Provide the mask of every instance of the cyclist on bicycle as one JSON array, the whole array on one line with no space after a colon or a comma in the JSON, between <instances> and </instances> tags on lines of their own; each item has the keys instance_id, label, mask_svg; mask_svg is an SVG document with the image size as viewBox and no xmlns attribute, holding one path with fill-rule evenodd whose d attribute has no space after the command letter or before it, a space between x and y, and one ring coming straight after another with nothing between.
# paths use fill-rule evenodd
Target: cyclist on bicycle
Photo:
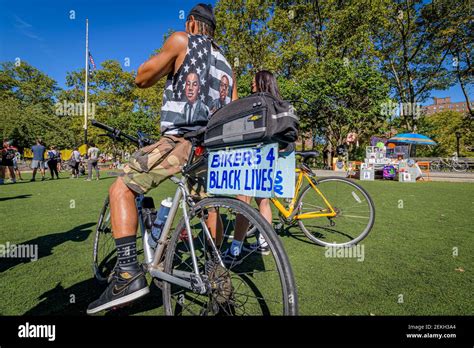
<instances>
[{"instance_id":1,"label":"cyclist on bicycle","mask_svg":"<svg viewBox=\"0 0 474 348\"><path fill-rule=\"evenodd\" d=\"M124 166L124 174L113 183L109 190L112 229L116 244L118 261L113 279L100 298L89 305L86 313L91 314L127 303L145 295L149 292L146 278L137 261L136 238L138 219L135 203L136 195L145 193L173 175L179 173L189 157L192 144L183 138L184 134L206 125L210 115L211 105L215 105L218 98L226 103L237 98L236 82L230 65L217 44L213 40L216 23L211 5L198 4L189 13L185 26L185 32L175 32L166 41L160 52L139 67L135 82L139 88L147 88L152 86L163 77L167 76L161 113L161 139L154 144L141 149L132 155L128 164ZM208 225L217 227L217 214L209 214ZM221 90L222 81L228 83L226 97L222 99Z\"/></svg>"}]
</instances>

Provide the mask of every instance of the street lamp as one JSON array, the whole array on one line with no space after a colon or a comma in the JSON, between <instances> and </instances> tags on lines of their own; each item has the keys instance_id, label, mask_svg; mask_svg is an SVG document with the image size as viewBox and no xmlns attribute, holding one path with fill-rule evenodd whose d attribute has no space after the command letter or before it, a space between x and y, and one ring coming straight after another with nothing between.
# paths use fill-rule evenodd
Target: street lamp
<instances>
[{"instance_id":1,"label":"street lamp","mask_svg":"<svg viewBox=\"0 0 474 348\"><path fill-rule=\"evenodd\" d=\"M461 132L457 131L455 132L456 140L456 151L458 158L460 155L460 143L459 141L461 136Z\"/></svg>"}]
</instances>

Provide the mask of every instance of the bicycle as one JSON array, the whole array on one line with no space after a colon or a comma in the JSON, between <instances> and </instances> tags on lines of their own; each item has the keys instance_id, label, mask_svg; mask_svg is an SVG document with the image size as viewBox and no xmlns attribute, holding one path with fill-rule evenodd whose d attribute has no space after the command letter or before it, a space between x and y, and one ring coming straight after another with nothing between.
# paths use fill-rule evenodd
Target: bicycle
<instances>
[{"instance_id":1,"label":"bicycle","mask_svg":"<svg viewBox=\"0 0 474 348\"><path fill-rule=\"evenodd\" d=\"M148 213L154 205L153 198L140 195L136 196L136 205L138 212L143 258L142 268L152 276L154 282L162 291L164 311L166 315L297 315L297 292L291 267L280 240L272 228L257 211L245 203L231 197L217 196L204 198L191 194L189 187L196 182L202 182L202 178L195 175L206 166L207 152L201 145L203 138L203 130L184 135L192 144L192 150L180 178L173 175L170 179L177 187L167 219L155 250L148 243L153 220ZM226 266L221 258L221 251L228 242L235 227L236 215L244 216L266 239L270 247L271 255L263 257L254 251L243 255L242 263L238 265L231 264ZM114 247L110 217L109 201L107 197L100 214L94 242L93 257L94 276L101 282L109 281L116 265L116 252ZM118 130L93 120L93 125L105 130L113 140L126 138L141 147L154 142L139 131L137 139ZM206 224L206 220L211 212L217 213L222 226L223 240L219 247ZM182 209L182 217L178 219L178 208ZM175 230L170 234L173 226Z\"/></svg>"},{"instance_id":2,"label":"bicycle","mask_svg":"<svg viewBox=\"0 0 474 348\"><path fill-rule=\"evenodd\" d=\"M326 177L318 180L315 174L308 164L309 159L317 157L319 153L315 151L308 151L296 152L304 160L297 166L296 171L297 175L294 198L282 200L275 198L270 199L279 212L280 227L286 225L293 226L297 224L304 234L312 241L318 245L332 247L348 247L356 244L366 237L372 229L375 219L375 209L373 201L366 190L351 180L339 177ZM251 226L247 233L247 238L255 235L255 229ZM301 190L304 179L309 183Z\"/></svg>"},{"instance_id":3,"label":"bicycle","mask_svg":"<svg viewBox=\"0 0 474 348\"><path fill-rule=\"evenodd\" d=\"M439 158L435 160L430 163L430 171L437 172L449 170L453 170L457 172L467 172L469 165L466 161L458 157L457 153L454 153L451 157L445 158Z\"/></svg>"}]
</instances>

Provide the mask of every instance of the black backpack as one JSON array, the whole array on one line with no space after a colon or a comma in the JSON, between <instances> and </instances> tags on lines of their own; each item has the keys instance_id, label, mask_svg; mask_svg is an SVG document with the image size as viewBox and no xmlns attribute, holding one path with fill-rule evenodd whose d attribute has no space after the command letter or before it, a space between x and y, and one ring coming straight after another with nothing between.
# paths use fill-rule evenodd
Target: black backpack
<instances>
[{"instance_id":1,"label":"black backpack","mask_svg":"<svg viewBox=\"0 0 474 348\"><path fill-rule=\"evenodd\" d=\"M292 105L285 101L279 100L268 93L256 93L247 97L233 101L215 112L211 117L208 123L204 140L204 145L210 148L223 147L227 146L260 143L271 143L278 142L281 146L285 146L297 140L298 132L299 119Z\"/></svg>"}]
</instances>

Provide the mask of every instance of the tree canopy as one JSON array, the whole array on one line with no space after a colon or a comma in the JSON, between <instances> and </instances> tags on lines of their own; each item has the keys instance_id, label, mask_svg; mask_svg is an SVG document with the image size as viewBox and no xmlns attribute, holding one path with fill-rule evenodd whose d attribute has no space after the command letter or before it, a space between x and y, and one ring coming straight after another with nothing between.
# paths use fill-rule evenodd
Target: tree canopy
<instances>
[{"instance_id":1,"label":"tree canopy","mask_svg":"<svg viewBox=\"0 0 474 348\"><path fill-rule=\"evenodd\" d=\"M216 40L221 46L237 77L239 96L250 95L250 83L256 71L264 69L275 72L283 98L293 101L300 116L302 137L317 137L325 147L332 149L343 142L349 132L356 132L362 145L373 135L383 135L389 130L412 131L425 131L436 138L444 139L441 133L432 132L432 127L443 125L438 115L426 117L410 112L395 116L383 111L387 103L415 106L426 101L432 91L446 89L455 84L459 84L468 103L474 77L472 64L473 42L472 14L467 0L435 0L428 2L421 0L293 0L280 1L260 0L220 0L215 7L217 23ZM57 83L45 74L26 62L3 62L0 68L0 100L2 104L0 130L3 136L15 139L18 146L30 146L36 137L41 137L48 143L67 148L83 142L83 116L66 112L70 105L81 105L84 101L84 68L66 73L66 89L57 88ZM139 89L134 85L135 71L126 71L118 61L106 60L100 64L101 68L92 72L89 81L90 116L133 134L139 129L159 138L159 122L164 80L151 88ZM109 139L98 136L102 131L89 127L89 138L107 149L111 147ZM470 127L471 118L463 116L463 120L456 128Z\"/></svg>"}]
</instances>

